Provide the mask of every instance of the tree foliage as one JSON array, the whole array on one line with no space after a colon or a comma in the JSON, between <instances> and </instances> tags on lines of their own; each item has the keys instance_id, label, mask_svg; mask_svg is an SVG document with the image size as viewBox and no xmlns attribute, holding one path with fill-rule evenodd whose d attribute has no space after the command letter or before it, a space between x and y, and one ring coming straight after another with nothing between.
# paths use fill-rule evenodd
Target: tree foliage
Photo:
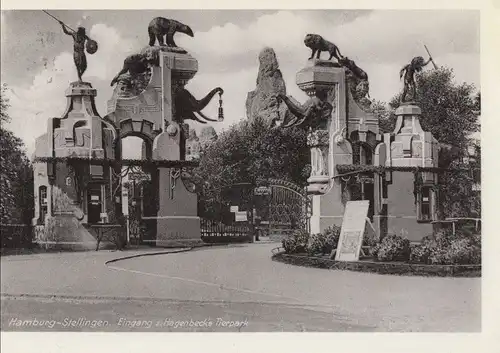
<instances>
[{"instance_id":1,"label":"tree foliage","mask_svg":"<svg viewBox=\"0 0 500 353\"><path fill-rule=\"evenodd\" d=\"M218 139L202 151L200 158L200 165L195 170L196 183L205 189L216 189L232 184L245 182L256 185L270 178L284 179L304 186L308 176L309 150L306 144L307 131L299 128L279 128L271 129L262 119L257 119L251 122L245 121L233 126L221 134Z\"/></svg>"},{"instance_id":2,"label":"tree foliage","mask_svg":"<svg viewBox=\"0 0 500 353\"><path fill-rule=\"evenodd\" d=\"M374 100L369 108L369 112L373 113L375 117L377 117L379 121L379 128L382 133L390 133L394 130L396 122L396 117L394 114L394 110L385 103L381 101Z\"/></svg>"},{"instance_id":3,"label":"tree foliage","mask_svg":"<svg viewBox=\"0 0 500 353\"><path fill-rule=\"evenodd\" d=\"M0 126L0 223L29 223L32 217L33 199L33 173L31 164L25 153L23 142L10 131L5 128L5 125L10 122L10 118L8 114L9 102L5 95L6 89L6 85L2 85L0 100L1 107Z\"/></svg>"}]
</instances>

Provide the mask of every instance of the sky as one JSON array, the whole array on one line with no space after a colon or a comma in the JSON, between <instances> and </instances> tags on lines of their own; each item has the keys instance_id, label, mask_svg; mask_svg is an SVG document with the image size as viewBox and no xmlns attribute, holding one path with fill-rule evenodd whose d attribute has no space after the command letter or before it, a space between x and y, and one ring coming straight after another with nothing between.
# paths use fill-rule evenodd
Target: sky
<instances>
[{"instance_id":1,"label":"sky","mask_svg":"<svg viewBox=\"0 0 500 353\"><path fill-rule=\"evenodd\" d=\"M83 77L97 89L96 105L101 116L106 115L106 102L112 95L111 80L120 69L126 56L139 50L148 44L147 25L152 18L158 16L176 19L190 26L194 32L193 38L180 34L176 34L175 41L199 61L199 71L186 87L195 97L200 98L213 88L219 86L223 88L225 122L212 124L218 132L245 118L245 103L248 92L255 89L258 66L258 54L265 47L274 48L286 85L288 94L303 102L308 98L295 84L295 75L305 65L311 51L302 44L306 33L316 33L337 44L342 54L354 60L369 76L371 97L386 102L403 89L398 70L416 56L427 57L423 44L428 47L437 65L453 68L457 83L468 82L480 88L479 11L473 10L203 10L64 10L48 10L71 27L85 26L90 37L98 42L100 48L95 55L87 55L88 68ZM10 10L1 13L1 82L8 84L9 114L12 120L8 127L25 142L28 154L33 153L35 139L46 131L47 118L62 116L66 105L65 89L77 78L72 56L72 38L63 34L57 22L39 10ZM217 99L214 99L204 111L208 116L217 117ZM202 126L189 122L198 130Z\"/></svg>"}]
</instances>

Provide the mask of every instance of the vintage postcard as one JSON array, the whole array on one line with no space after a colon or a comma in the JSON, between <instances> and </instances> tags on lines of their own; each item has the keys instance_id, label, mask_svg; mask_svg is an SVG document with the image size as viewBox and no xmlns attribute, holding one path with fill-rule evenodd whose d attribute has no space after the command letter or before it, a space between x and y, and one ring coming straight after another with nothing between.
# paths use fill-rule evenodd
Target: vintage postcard
<instances>
[{"instance_id":1,"label":"vintage postcard","mask_svg":"<svg viewBox=\"0 0 500 353\"><path fill-rule=\"evenodd\" d=\"M247 339L240 351L284 348L279 341L311 340L312 350L333 349L326 339L313 339L312 333L361 333L377 341L373 333L475 334L482 349L489 332L482 299L484 274L490 271L483 240L485 199L486 147L482 149L488 106L481 103L494 97L483 75L494 55L493 30L485 30L499 13L493 2L484 1L484 9L471 3L409 9L392 3L381 8L323 4L309 8L290 8L285 2L239 9L229 5L153 5L130 9L117 2L114 9L99 9L99 5L70 10L48 5L26 10L9 1L9 8L2 8L1 123L1 337L10 340L5 352L22 351L17 334L55 339L60 349L71 333L88 344L112 336L122 344L132 337L138 339L120 350L138 348L157 349L163 340L180 352L195 338L214 339L212 333L226 333L230 339ZM423 350L424 339L413 336L398 351ZM473 345L458 336L445 350L460 351ZM349 341L337 335L330 338L344 345ZM257 340L251 334L274 334Z\"/></svg>"}]
</instances>

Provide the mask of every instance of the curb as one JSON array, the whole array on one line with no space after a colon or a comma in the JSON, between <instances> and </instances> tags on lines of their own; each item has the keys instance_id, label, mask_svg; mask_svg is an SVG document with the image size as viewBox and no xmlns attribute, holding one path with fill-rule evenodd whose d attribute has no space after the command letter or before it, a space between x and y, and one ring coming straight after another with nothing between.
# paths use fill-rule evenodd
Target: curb
<instances>
[{"instance_id":1,"label":"curb","mask_svg":"<svg viewBox=\"0 0 500 353\"><path fill-rule=\"evenodd\" d=\"M283 252L279 252L272 255L272 260L278 262L299 266L335 270L346 270L358 272L365 272L386 275L414 276L431 277L462 277L481 278L481 265L431 265L403 263L375 262L364 261L354 262L345 262L337 261L325 258L286 254Z\"/></svg>"}]
</instances>

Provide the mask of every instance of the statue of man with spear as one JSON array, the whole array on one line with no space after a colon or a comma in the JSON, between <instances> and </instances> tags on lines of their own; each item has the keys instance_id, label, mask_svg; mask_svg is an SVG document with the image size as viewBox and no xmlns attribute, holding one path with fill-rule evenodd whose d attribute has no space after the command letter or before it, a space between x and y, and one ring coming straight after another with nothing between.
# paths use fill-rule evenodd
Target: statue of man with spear
<instances>
[{"instance_id":1,"label":"statue of man with spear","mask_svg":"<svg viewBox=\"0 0 500 353\"><path fill-rule=\"evenodd\" d=\"M97 50L97 43L91 39L86 35L86 31L84 27L78 27L76 32L61 21L46 11L42 10L47 14L56 20L60 23L65 34L72 36L74 43L74 51L73 55L75 64L80 82L82 82L82 74L86 71L87 67L87 62L85 52L85 48L89 54L94 54Z\"/></svg>"},{"instance_id":2,"label":"statue of man with spear","mask_svg":"<svg viewBox=\"0 0 500 353\"><path fill-rule=\"evenodd\" d=\"M431 62L436 70L437 66L433 60L431 55L426 46L424 46L430 58L426 61L420 56L413 58L410 64L405 65L400 71L400 78L404 77L404 89L401 98L401 103L409 101L407 99L408 91L411 90L413 100L417 99L416 98L416 86L415 77L416 73L421 71L425 66Z\"/></svg>"}]
</instances>

